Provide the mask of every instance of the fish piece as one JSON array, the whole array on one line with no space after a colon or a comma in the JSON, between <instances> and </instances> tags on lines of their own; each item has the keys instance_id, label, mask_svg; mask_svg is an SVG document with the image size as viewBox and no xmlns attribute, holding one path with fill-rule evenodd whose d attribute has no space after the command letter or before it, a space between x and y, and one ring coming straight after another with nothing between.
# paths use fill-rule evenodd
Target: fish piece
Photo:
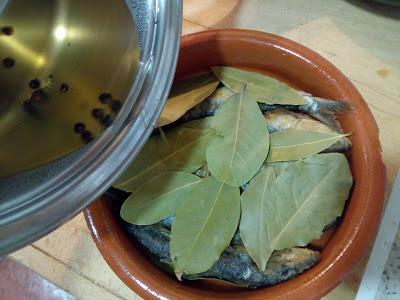
<instances>
[{"instance_id":1,"label":"fish piece","mask_svg":"<svg viewBox=\"0 0 400 300\"><path fill-rule=\"evenodd\" d=\"M238 228L234 235L231 242L231 245L243 245L242 240L241 238L239 229Z\"/></svg>"},{"instance_id":2,"label":"fish piece","mask_svg":"<svg viewBox=\"0 0 400 300\"><path fill-rule=\"evenodd\" d=\"M214 278L230 282L244 287L253 288L258 288L273 285L292 278L300 274L312 266L319 261L319 252L311 250L307 248L302 248L296 247L279 251L275 251L270 258L264 272L259 271L258 267L254 263L242 245L232 246L225 250L219 259L210 270L200 274L189 275L186 278L191 280L205 278Z\"/></svg>"},{"instance_id":3,"label":"fish piece","mask_svg":"<svg viewBox=\"0 0 400 300\"><path fill-rule=\"evenodd\" d=\"M307 114L324 123L336 131L341 131L340 123L336 120L336 116L339 114L352 109L351 104L345 101L339 101L326 99L312 96L306 93L302 92L303 96L309 103L305 105L273 105L262 103L257 103L263 113L281 108L294 112L299 112ZM220 106L235 93L226 87L220 87L210 96L205 100L187 112L181 117L180 122L186 122L192 120L203 118L208 116L212 116L219 110Z\"/></svg>"},{"instance_id":4,"label":"fish piece","mask_svg":"<svg viewBox=\"0 0 400 300\"><path fill-rule=\"evenodd\" d=\"M197 105L184 114L180 119L181 121L185 122L202 118L209 116L213 116L219 109L224 102L236 93L226 87L218 87L208 98Z\"/></svg>"},{"instance_id":5,"label":"fish piece","mask_svg":"<svg viewBox=\"0 0 400 300\"><path fill-rule=\"evenodd\" d=\"M171 229L174 218L174 215L171 215L164 219L159 222L159 224L160 226L169 230Z\"/></svg>"},{"instance_id":6,"label":"fish piece","mask_svg":"<svg viewBox=\"0 0 400 300\"><path fill-rule=\"evenodd\" d=\"M240 187L240 192L243 193L246 189L247 191L248 186L249 188L249 183L248 183L244 184L244 185Z\"/></svg>"},{"instance_id":7,"label":"fish piece","mask_svg":"<svg viewBox=\"0 0 400 300\"><path fill-rule=\"evenodd\" d=\"M308 131L314 131L328 133L338 133L336 132L344 133L339 126L339 131L333 129L327 125L313 118L306 114L300 113L295 113L283 108L277 108L279 109L272 110L265 113L264 116L266 120L269 132L271 133L279 131L291 130ZM342 152L346 151L350 149L352 145L351 141L347 137L343 137L338 141L334 144L325 150L324 152Z\"/></svg>"},{"instance_id":8,"label":"fish piece","mask_svg":"<svg viewBox=\"0 0 400 300\"><path fill-rule=\"evenodd\" d=\"M262 273L256 266L240 241L234 238L234 243L224 251L218 261L207 271L199 274L183 275L182 278L190 280L209 278L215 278L237 284L244 287L255 288L272 285L294 277L308 269L319 261L319 252L304 248L296 247L274 252L267 264L266 270ZM167 223L161 225L163 221L157 224L142 226L124 223L124 226L129 235L133 237L145 247L150 253L158 258L160 263L164 264L165 270L171 270L171 262L169 252L169 240L170 230L165 225L171 225L173 217L169 217Z\"/></svg>"},{"instance_id":9,"label":"fish piece","mask_svg":"<svg viewBox=\"0 0 400 300\"><path fill-rule=\"evenodd\" d=\"M208 167L207 165L203 165L202 167L193 173L195 175L199 177L204 178L208 176L209 172Z\"/></svg>"},{"instance_id":10,"label":"fish piece","mask_svg":"<svg viewBox=\"0 0 400 300\"><path fill-rule=\"evenodd\" d=\"M326 124L332 128L340 131L340 123L336 120L336 116L344 112L352 110L352 105L348 102L343 100L339 101L322 98L318 97L314 97L308 94L304 94L304 99L305 97L309 104L300 106L297 109L301 112L306 113L318 120Z\"/></svg>"},{"instance_id":11,"label":"fish piece","mask_svg":"<svg viewBox=\"0 0 400 300\"><path fill-rule=\"evenodd\" d=\"M299 112L307 114L329 126L331 128L335 130L340 132L341 129L340 124L336 119L336 116L344 112L348 111L352 109L351 104L345 101L340 101L325 99L317 97L313 97L305 93L304 96L307 100L309 104L296 106L294 105L270 105L262 103L258 103L260 108L263 112L271 111L279 108L283 108L289 110L293 112Z\"/></svg>"},{"instance_id":12,"label":"fish piece","mask_svg":"<svg viewBox=\"0 0 400 300\"><path fill-rule=\"evenodd\" d=\"M295 113L286 109L282 108L278 108L273 110L265 112L264 116L267 122L268 130L271 133L288 130L290 129L295 130L310 131L314 131L330 133L336 132L325 124L313 118L306 114L300 113ZM342 130L339 131L342 133Z\"/></svg>"}]
</instances>

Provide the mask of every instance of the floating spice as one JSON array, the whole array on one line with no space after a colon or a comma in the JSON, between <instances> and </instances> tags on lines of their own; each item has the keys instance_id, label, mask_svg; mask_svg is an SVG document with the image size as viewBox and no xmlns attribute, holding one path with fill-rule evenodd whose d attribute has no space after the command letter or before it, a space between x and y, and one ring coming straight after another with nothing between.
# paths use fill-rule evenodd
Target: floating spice
<instances>
[{"instance_id":1,"label":"floating spice","mask_svg":"<svg viewBox=\"0 0 400 300\"><path fill-rule=\"evenodd\" d=\"M103 93L99 95L99 101L104 104L109 104L112 100L112 95L108 93Z\"/></svg>"},{"instance_id":2,"label":"floating spice","mask_svg":"<svg viewBox=\"0 0 400 300\"><path fill-rule=\"evenodd\" d=\"M40 88L41 83L40 82L38 79L33 79L29 82L29 86L30 88L35 90Z\"/></svg>"},{"instance_id":3,"label":"floating spice","mask_svg":"<svg viewBox=\"0 0 400 300\"><path fill-rule=\"evenodd\" d=\"M121 110L122 105L121 101L117 100L113 100L110 105L112 111L116 113L119 112L120 108Z\"/></svg>"},{"instance_id":4,"label":"floating spice","mask_svg":"<svg viewBox=\"0 0 400 300\"><path fill-rule=\"evenodd\" d=\"M92 116L97 119L102 120L104 116L104 110L100 108L96 108L92 110Z\"/></svg>"},{"instance_id":5,"label":"floating spice","mask_svg":"<svg viewBox=\"0 0 400 300\"><path fill-rule=\"evenodd\" d=\"M46 94L43 89L38 89L34 91L31 96L31 100L34 101L41 101L45 100L47 96L46 95Z\"/></svg>"},{"instance_id":6,"label":"floating spice","mask_svg":"<svg viewBox=\"0 0 400 300\"><path fill-rule=\"evenodd\" d=\"M62 83L60 87L60 89L61 93L65 93L68 92L69 88L69 86L67 84L63 83Z\"/></svg>"},{"instance_id":7,"label":"floating spice","mask_svg":"<svg viewBox=\"0 0 400 300\"><path fill-rule=\"evenodd\" d=\"M93 139L92 133L90 131L86 130L85 131L81 133L81 138L83 142L88 143L92 141Z\"/></svg>"},{"instance_id":8,"label":"floating spice","mask_svg":"<svg viewBox=\"0 0 400 300\"><path fill-rule=\"evenodd\" d=\"M109 114L107 115L103 118L101 122L102 122L103 126L106 127L106 128L111 126L112 124L112 120L113 122L111 115Z\"/></svg>"},{"instance_id":9,"label":"floating spice","mask_svg":"<svg viewBox=\"0 0 400 300\"><path fill-rule=\"evenodd\" d=\"M81 134L85 131L86 127L84 123L80 122L76 123L75 123L73 128L75 133Z\"/></svg>"},{"instance_id":10,"label":"floating spice","mask_svg":"<svg viewBox=\"0 0 400 300\"><path fill-rule=\"evenodd\" d=\"M9 36L13 35L14 31L13 27L9 26L3 26L1 30L2 34Z\"/></svg>"},{"instance_id":11,"label":"floating spice","mask_svg":"<svg viewBox=\"0 0 400 300\"><path fill-rule=\"evenodd\" d=\"M35 108L33 101L29 99L30 100L26 100L22 103L24 111L33 116L36 115L37 115L38 112L36 106Z\"/></svg>"},{"instance_id":12,"label":"floating spice","mask_svg":"<svg viewBox=\"0 0 400 300\"><path fill-rule=\"evenodd\" d=\"M4 67L9 69L14 67L16 62L15 61L13 58L9 57L5 58L3 60L3 65Z\"/></svg>"}]
</instances>

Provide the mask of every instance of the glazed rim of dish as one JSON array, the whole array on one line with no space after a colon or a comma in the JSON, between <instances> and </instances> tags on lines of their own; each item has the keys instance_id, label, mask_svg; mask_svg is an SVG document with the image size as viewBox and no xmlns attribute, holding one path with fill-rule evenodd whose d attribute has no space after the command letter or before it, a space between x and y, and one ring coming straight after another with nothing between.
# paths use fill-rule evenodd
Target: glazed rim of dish
<instances>
[{"instance_id":1,"label":"glazed rim of dish","mask_svg":"<svg viewBox=\"0 0 400 300\"><path fill-rule=\"evenodd\" d=\"M241 30L214 30L187 35L182 39L176 77L178 79L203 70L195 66L195 61L208 59L205 54L209 54L210 49L230 48L242 53L230 58L223 56L210 58L210 65L221 64L229 65L233 59L233 64L245 66L249 64L245 59L241 60L239 55L246 55L245 51L251 49L255 57L263 52L274 55L285 71L290 67L299 69L292 72L303 83L308 79L310 92L317 91L319 85L324 87L323 95L315 94L322 97L345 100L351 102L354 109L339 120L346 132L352 132L350 138L354 145L349 159L354 181L353 190L339 228L330 239L322 251L320 262L308 270L294 278L273 286L254 290L224 287L206 283L179 282L173 277L154 266L139 247L127 237L105 200L101 198L85 210L85 217L95 242L106 261L116 274L139 295L147 299L189 298L194 299L214 298L241 299L245 298L258 299L286 299L299 298L316 299L326 294L342 281L352 268L357 264L375 236L380 220L383 207L386 178L386 173L381 157L381 149L378 136L378 129L370 110L360 94L348 79L335 67L325 59L311 50L295 42L279 36L255 31ZM262 64L249 67L262 69Z\"/></svg>"}]
</instances>

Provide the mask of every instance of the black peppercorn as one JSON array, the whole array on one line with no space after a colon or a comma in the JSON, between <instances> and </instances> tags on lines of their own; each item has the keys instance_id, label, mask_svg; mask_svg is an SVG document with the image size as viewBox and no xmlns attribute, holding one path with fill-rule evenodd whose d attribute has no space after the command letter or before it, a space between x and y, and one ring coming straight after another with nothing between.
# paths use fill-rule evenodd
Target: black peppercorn
<instances>
[{"instance_id":1,"label":"black peppercorn","mask_svg":"<svg viewBox=\"0 0 400 300\"><path fill-rule=\"evenodd\" d=\"M62 83L60 87L60 91L63 93L65 93L69 90L69 86L67 84L63 83Z\"/></svg>"},{"instance_id":2,"label":"black peppercorn","mask_svg":"<svg viewBox=\"0 0 400 300\"><path fill-rule=\"evenodd\" d=\"M10 36L13 35L14 31L13 27L9 26L3 26L1 30L2 34Z\"/></svg>"},{"instance_id":3,"label":"black peppercorn","mask_svg":"<svg viewBox=\"0 0 400 300\"><path fill-rule=\"evenodd\" d=\"M37 79L32 79L29 83L29 87L32 89L39 89L40 87L40 81Z\"/></svg>"},{"instance_id":4,"label":"black peppercorn","mask_svg":"<svg viewBox=\"0 0 400 300\"><path fill-rule=\"evenodd\" d=\"M24 111L33 116L37 115L38 112L36 108L31 100L26 100L22 103Z\"/></svg>"},{"instance_id":5,"label":"black peppercorn","mask_svg":"<svg viewBox=\"0 0 400 300\"><path fill-rule=\"evenodd\" d=\"M103 109L99 108L96 108L92 110L92 116L97 119L102 120L104 116L104 112Z\"/></svg>"},{"instance_id":6,"label":"black peppercorn","mask_svg":"<svg viewBox=\"0 0 400 300\"><path fill-rule=\"evenodd\" d=\"M46 99L46 95L43 89L38 89L34 91L31 96L31 100L34 101L41 101Z\"/></svg>"},{"instance_id":7,"label":"black peppercorn","mask_svg":"<svg viewBox=\"0 0 400 300\"><path fill-rule=\"evenodd\" d=\"M84 123L80 122L79 122L75 124L74 123L74 128L73 128L75 133L81 134L85 131L86 127Z\"/></svg>"},{"instance_id":8,"label":"black peppercorn","mask_svg":"<svg viewBox=\"0 0 400 300\"><path fill-rule=\"evenodd\" d=\"M15 60L13 58L9 57L5 58L3 60L3 65L4 67L9 69L10 68L14 67L15 65Z\"/></svg>"},{"instance_id":9,"label":"black peppercorn","mask_svg":"<svg viewBox=\"0 0 400 300\"><path fill-rule=\"evenodd\" d=\"M116 113L119 112L120 108L121 110L122 104L119 100L113 100L110 105L111 106L111 110Z\"/></svg>"},{"instance_id":10,"label":"black peppercorn","mask_svg":"<svg viewBox=\"0 0 400 300\"><path fill-rule=\"evenodd\" d=\"M108 93L103 93L99 95L99 99L101 103L107 104L111 102L112 98L112 95Z\"/></svg>"},{"instance_id":11,"label":"black peppercorn","mask_svg":"<svg viewBox=\"0 0 400 300\"><path fill-rule=\"evenodd\" d=\"M92 133L90 131L86 130L85 131L81 133L81 138L83 142L88 143L92 141L93 139Z\"/></svg>"},{"instance_id":12,"label":"black peppercorn","mask_svg":"<svg viewBox=\"0 0 400 300\"><path fill-rule=\"evenodd\" d=\"M105 128L106 126L106 128L111 126L112 124L112 119L111 115L107 114L109 115L107 115L102 119L102 123Z\"/></svg>"}]
</instances>

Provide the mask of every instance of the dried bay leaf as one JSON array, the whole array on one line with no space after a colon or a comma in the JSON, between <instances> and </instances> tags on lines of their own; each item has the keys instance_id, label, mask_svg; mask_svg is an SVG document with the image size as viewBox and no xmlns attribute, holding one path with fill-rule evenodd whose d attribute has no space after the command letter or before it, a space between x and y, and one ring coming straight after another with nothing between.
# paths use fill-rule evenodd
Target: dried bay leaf
<instances>
[{"instance_id":1,"label":"dried bay leaf","mask_svg":"<svg viewBox=\"0 0 400 300\"><path fill-rule=\"evenodd\" d=\"M171 92L162 112L157 125L159 127L169 124L177 120L189 110L204 100L215 91L219 83L218 79L211 73L194 77L184 80L173 85Z\"/></svg>"},{"instance_id":2,"label":"dried bay leaf","mask_svg":"<svg viewBox=\"0 0 400 300\"><path fill-rule=\"evenodd\" d=\"M229 245L238 225L240 214L240 194L239 189L230 186L211 176L203 180L194 187L192 191L188 193L176 213L171 231L170 250L170 255L174 266L174 270L178 278L183 274L195 274L203 272L209 269L219 258L221 254Z\"/></svg>"},{"instance_id":3,"label":"dried bay leaf","mask_svg":"<svg viewBox=\"0 0 400 300\"><path fill-rule=\"evenodd\" d=\"M308 104L308 102L299 91L290 87L286 84L275 79L259 73L246 71L236 68L220 66L214 66L212 69L214 75L228 87L236 92L240 92L242 84L246 84L246 92L248 94L259 102L269 104L302 105Z\"/></svg>"},{"instance_id":4,"label":"dried bay leaf","mask_svg":"<svg viewBox=\"0 0 400 300\"><path fill-rule=\"evenodd\" d=\"M242 194L241 205L242 211L240 223L240 235L247 251L260 270L264 271L266 267L268 259L272 252L268 247L269 241L267 222L267 209L268 193L271 189L271 184L275 182L276 176L273 167L268 167L254 178L246 191Z\"/></svg>"},{"instance_id":5,"label":"dried bay leaf","mask_svg":"<svg viewBox=\"0 0 400 300\"><path fill-rule=\"evenodd\" d=\"M268 246L264 249L265 253L253 252L252 256L255 261L261 256L266 261L274 250L280 250L296 246L305 246L311 241L320 237L325 226L341 215L352 185L352 178L348 162L344 154L334 153L318 154L305 159L294 162L285 162L278 165L279 170L277 178L265 176L269 168L264 169L254 180L254 184L259 185L253 188L253 193L246 197L249 205L253 204L258 205L257 201L253 199L249 201L249 197L257 197L266 196L265 206L266 229L265 238ZM244 224L245 228L260 226L259 219L253 218L254 224ZM248 230L241 233L243 239L249 241L252 237L245 236L252 233ZM268 190L262 194L254 191L261 191L266 184ZM251 222L250 218L245 218L243 222ZM265 184L262 179L273 182ZM251 183L249 189L244 192L245 195L251 187Z\"/></svg>"},{"instance_id":6,"label":"dried bay leaf","mask_svg":"<svg viewBox=\"0 0 400 300\"><path fill-rule=\"evenodd\" d=\"M267 161L271 162L278 161L284 161L295 160L309 156L320 152L328 148L347 135L335 132L299 131L301 130L287 130L285 131L276 132L270 134L270 150L268 156Z\"/></svg>"},{"instance_id":7,"label":"dried bay leaf","mask_svg":"<svg viewBox=\"0 0 400 300\"><path fill-rule=\"evenodd\" d=\"M181 204L184 198L202 179L197 176L188 173L180 172L165 172L151 179L142 185L130 196L126 199L121 208L120 212L121 218L132 224L143 225L153 224L163 219L176 212L176 211Z\"/></svg>"},{"instance_id":8,"label":"dried bay leaf","mask_svg":"<svg viewBox=\"0 0 400 300\"><path fill-rule=\"evenodd\" d=\"M165 137L160 136L155 136L151 137L136 158L114 185L117 188L127 191L132 192L148 180L162 173L170 171L180 171L192 173L205 164L205 152L208 142L213 134L210 125L211 117L202 119L186 123L165 133Z\"/></svg>"},{"instance_id":9,"label":"dried bay leaf","mask_svg":"<svg viewBox=\"0 0 400 300\"><path fill-rule=\"evenodd\" d=\"M219 111L214 117L211 126L217 135L210 142L206 151L207 164L212 175L218 179L232 186L239 187L247 183L257 172L267 157L269 146L269 139L265 124L264 118L256 102L243 91L234 95L222 105Z\"/></svg>"}]
</instances>

